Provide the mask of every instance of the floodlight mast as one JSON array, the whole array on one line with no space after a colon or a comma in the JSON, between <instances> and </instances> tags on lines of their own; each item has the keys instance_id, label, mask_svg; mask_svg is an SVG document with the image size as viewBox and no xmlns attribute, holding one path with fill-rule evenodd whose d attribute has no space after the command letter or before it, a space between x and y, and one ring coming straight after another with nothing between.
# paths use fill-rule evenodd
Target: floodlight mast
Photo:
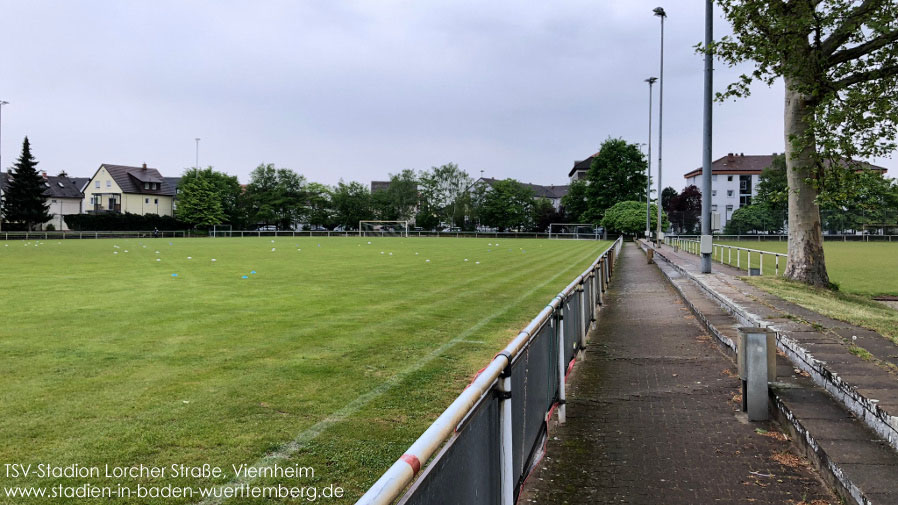
<instances>
[{"instance_id":1,"label":"floodlight mast","mask_svg":"<svg viewBox=\"0 0 898 505\"><path fill-rule=\"evenodd\" d=\"M659 130L658 151L658 196L657 215L658 213L656 244L659 249L662 243L662 152L663 130L663 95L664 73L664 22L667 16L665 10L661 7L656 7L653 11L654 15L660 18L660 33L661 37L659 87L659 117L658 126Z\"/></svg>"},{"instance_id":2,"label":"floodlight mast","mask_svg":"<svg viewBox=\"0 0 898 505\"><path fill-rule=\"evenodd\" d=\"M706 0L705 25L704 85L703 108L703 150L701 224L702 241L701 262L701 273L712 273L712 257L713 248L712 244L711 213L712 161L712 137L713 59L712 51L713 43L713 0Z\"/></svg>"}]
</instances>

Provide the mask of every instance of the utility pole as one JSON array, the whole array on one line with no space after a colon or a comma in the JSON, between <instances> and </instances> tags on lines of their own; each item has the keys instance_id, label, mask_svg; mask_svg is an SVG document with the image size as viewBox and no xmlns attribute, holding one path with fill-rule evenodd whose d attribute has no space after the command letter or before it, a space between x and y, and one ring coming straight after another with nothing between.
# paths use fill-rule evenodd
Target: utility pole
<instances>
[{"instance_id":1,"label":"utility pole","mask_svg":"<svg viewBox=\"0 0 898 505\"><path fill-rule=\"evenodd\" d=\"M712 54L713 34L713 0L706 0L705 13L705 44L704 69L703 138L702 193L701 246L701 273L711 273L713 248L712 244L711 215L712 171L712 105L713 83L713 58Z\"/></svg>"}]
</instances>

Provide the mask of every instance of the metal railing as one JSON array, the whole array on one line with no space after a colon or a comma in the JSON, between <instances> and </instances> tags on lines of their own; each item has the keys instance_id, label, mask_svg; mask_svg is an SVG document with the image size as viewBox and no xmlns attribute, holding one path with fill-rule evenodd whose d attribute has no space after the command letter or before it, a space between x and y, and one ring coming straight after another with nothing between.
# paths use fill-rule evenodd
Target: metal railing
<instances>
[{"instance_id":1,"label":"metal railing","mask_svg":"<svg viewBox=\"0 0 898 505\"><path fill-rule=\"evenodd\" d=\"M893 240L898 243L898 235L883 235L867 233L868 234L826 234L822 235L824 241L861 242L892 242ZM737 235L713 234L714 240L728 241L755 241L759 242L770 241L779 241L783 242L788 241L788 235L784 234L753 234ZM690 239L698 239L699 235L671 235L671 237Z\"/></svg>"},{"instance_id":2,"label":"metal railing","mask_svg":"<svg viewBox=\"0 0 898 505\"><path fill-rule=\"evenodd\" d=\"M758 274L764 275L764 255L773 256L774 260L774 265L773 272L774 276L780 275L780 260L781 256L786 262L788 255L786 254L741 247L721 244L712 244L712 259L724 264L734 266L738 269L742 269L742 253L745 252L745 268L749 276L753 275L752 253L756 254L758 258ZM685 238L675 237L665 237L665 243L673 247L676 247L690 253L700 255L700 241ZM736 251L736 256L735 263L733 260L733 251Z\"/></svg>"},{"instance_id":3,"label":"metal railing","mask_svg":"<svg viewBox=\"0 0 898 505\"><path fill-rule=\"evenodd\" d=\"M152 238L154 233L151 229L147 231L38 231L4 232L0 233L0 239L5 240L50 240L83 239L124 238ZM158 233L158 237L163 238L167 238L190 237L190 231L160 231Z\"/></svg>"},{"instance_id":4,"label":"metal railing","mask_svg":"<svg viewBox=\"0 0 898 505\"><path fill-rule=\"evenodd\" d=\"M540 459L547 434L548 422L557 408L559 423L565 422L565 381L578 353L584 349L587 331L594 323L598 307L604 303L604 295L622 244L622 238L618 238L604 253L562 291L479 373L475 379L358 501L356 505L390 505L401 497L400 504L409 505L431 503L464 503L468 505L513 505L530 470Z\"/></svg>"}]
</instances>

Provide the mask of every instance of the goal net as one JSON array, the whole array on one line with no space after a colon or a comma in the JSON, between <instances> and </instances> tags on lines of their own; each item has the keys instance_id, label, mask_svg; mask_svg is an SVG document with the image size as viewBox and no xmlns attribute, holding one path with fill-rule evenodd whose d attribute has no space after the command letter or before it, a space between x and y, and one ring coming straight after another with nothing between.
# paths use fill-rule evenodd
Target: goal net
<instances>
[{"instance_id":1,"label":"goal net","mask_svg":"<svg viewBox=\"0 0 898 505\"><path fill-rule=\"evenodd\" d=\"M218 237L232 237L232 225L213 225L212 236L213 238Z\"/></svg>"},{"instance_id":2,"label":"goal net","mask_svg":"<svg viewBox=\"0 0 898 505\"><path fill-rule=\"evenodd\" d=\"M595 239L600 238L595 225L586 223L552 223L549 227L549 238L555 238L560 239L564 238L571 239Z\"/></svg>"},{"instance_id":3,"label":"goal net","mask_svg":"<svg viewBox=\"0 0 898 505\"><path fill-rule=\"evenodd\" d=\"M408 221L394 221L372 220L367 220L359 222L359 236L381 236L383 237L398 236L408 237Z\"/></svg>"}]
</instances>

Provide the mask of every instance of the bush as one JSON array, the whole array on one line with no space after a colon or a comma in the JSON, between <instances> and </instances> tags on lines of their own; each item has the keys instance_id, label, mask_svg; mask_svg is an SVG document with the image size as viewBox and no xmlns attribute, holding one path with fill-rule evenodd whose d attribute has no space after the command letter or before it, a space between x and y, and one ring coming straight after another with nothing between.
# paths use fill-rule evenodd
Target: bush
<instances>
[{"instance_id":1,"label":"bush","mask_svg":"<svg viewBox=\"0 0 898 505\"><path fill-rule=\"evenodd\" d=\"M190 226L170 216L162 216L155 214L142 215L129 213L103 213L101 214L80 214L68 215L64 217L65 222L71 230L80 231L125 231L152 230L156 228L161 231L184 230Z\"/></svg>"},{"instance_id":2,"label":"bush","mask_svg":"<svg viewBox=\"0 0 898 505\"><path fill-rule=\"evenodd\" d=\"M645 202L633 201L624 201L616 204L605 211L605 215L601 223L609 232L633 235L642 235L645 229L646 215L646 206ZM651 220L651 229L654 233L657 227L657 206L653 203L650 208ZM662 229L665 230L669 227L669 223L666 214L662 213Z\"/></svg>"}]
</instances>

